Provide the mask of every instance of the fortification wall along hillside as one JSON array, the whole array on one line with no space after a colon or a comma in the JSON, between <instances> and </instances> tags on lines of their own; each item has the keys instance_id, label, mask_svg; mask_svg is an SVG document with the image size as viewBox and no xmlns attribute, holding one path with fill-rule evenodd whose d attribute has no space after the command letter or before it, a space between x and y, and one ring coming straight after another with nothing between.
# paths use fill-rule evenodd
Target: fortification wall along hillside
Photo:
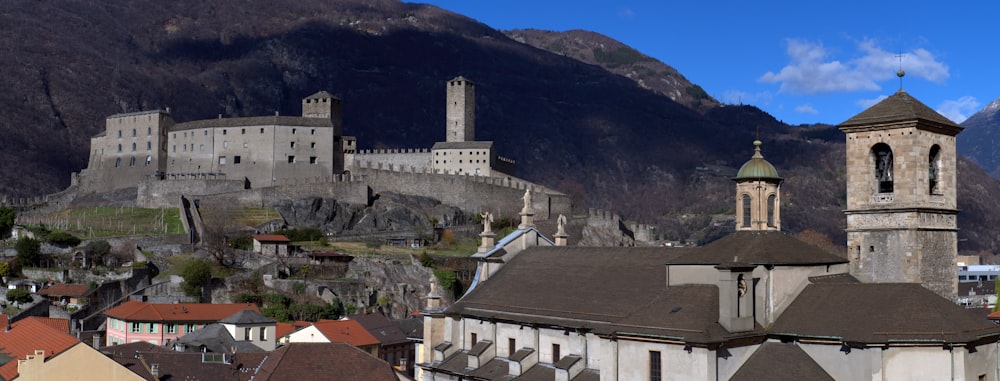
<instances>
[{"instance_id":1,"label":"fortification wall along hillside","mask_svg":"<svg viewBox=\"0 0 1000 381\"><path fill-rule=\"evenodd\" d=\"M233 192L243 190L244 182L235 180L211 179L190 179L168 180L158 180L151 177L139 183L137 193L136 205L145 208L174 208L181 207L180 197L184 195L195 196Z\"/></svg>"},{"instance_id":2,"label":"fortification wall along hillside","mask_svg":"<svg viewBox=\"0 0 1000 381\"><path fill-rule=\"evenodd\" d=\"M206 195L196 197L202 206L221 207L269 207L277 200L290 200L319 197L331 197L343 202L364 204L368 201L367 194L368 188L365 183L357 181L325 181L325 182L278 186L256 189L242 190L225 193Z\"/></svg>"},{"instance_id":3,"label":"fortification wall along hillside","mask_svg":"<svg viewBox=\"0 0 1000 381\"><path fill-rule=\"evenodd\" d=\"M435 174L422 172L393 171L374 168L356 168L354 176L369 185L375 192L388 191L435 198L446 204L452 205L468 211L492 211L497 218L507 217L516 219L523 206L522 198L527 187L533 188L532 207L536 214L535 218L543 220L556 217L560 214L569 215L573 205L567 195L519 179L475 176Z\"/></svg>"},{"instance_id":4,"label":"fortification wall along hillside","mask_svg":"<svg viewBox=\"0 0 1000 381\"><path fill-rule=\"evenodd\" d=\"M390 149L368 150L361 150L353 155L353 163L370 163L367 167L376 167L380 165L384 168L391 170L420 172L431 167L431 161L432 157L429 149L421 148L417 149Z\"/></svg>"}]
</instances>

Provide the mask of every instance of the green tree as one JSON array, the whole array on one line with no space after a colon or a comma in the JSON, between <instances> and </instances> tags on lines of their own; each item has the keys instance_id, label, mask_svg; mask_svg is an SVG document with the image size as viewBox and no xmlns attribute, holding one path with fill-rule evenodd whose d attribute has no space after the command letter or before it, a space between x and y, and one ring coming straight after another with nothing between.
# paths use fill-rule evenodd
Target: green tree
<instances>
[{"instance_id":1,"label":"green tree","mask_svg":"<svg viewBox=\"0 0 1000 381\"><path fill-rule=\"evenodd\" d=\"M33 301L31 294L27 290L19 289L8 290L6 295L6 299L10 302L14 302L20 304L29 303Z\"/></svg>"},{"instance_id":2,"label":"green tree","mask_svg":"<svg viewBox=\"0 0 1000 381\"><path fill-rule=\"evenodd\" d=\"M184 282L182 286L183 291L189 296L196 297L200 296L202 291L202 287L207 281L211 279L211 263L205 260L192 260L186 264L181 274L184 278Z\"/></svg>"},{"instance_id":3,"label":"green tree","mask_svg":"<svg viewBox=\"0 0 1000 381\"><path fill-rule=\"evenodd\" d=\"M4 206L0 206L0 238L5 238L9 236L14 225L16 218L16 212L12 208Z\"/></svg>"},{"instance_id":4,"label":"green tree","mask_svg":"<svg viewBox=\"0 0 1000 381\"><path fill-rule=\"evenodd\" d=\"M40 243L39 241L29 237L19 238L15 246L18 260L21 266L37 266L40 261Z\"/></svg>"},{"instance_id":5,"label":"green tree","mask_svg":"<svg viewBox=\"0 0 1000 381\"><path fill-rule=\"evenodd\" d=\"M107 256L111 251L111 244L104 240L89 241L84 247L84 252L91 265L99 263L104 265Z\"/></svg>"},{"instance_id":6,"label":"green tree","mask_svg":"<svg viewBox=\"0 0 1000 381\"><path fill-rule=\"evenodd\" d=\"M59 246L65 247L69 247L78 245L81 241L79 238L69 233L62 231L56 231L58 232L53 232L45 236L45 240L49 243Z\"/></svg>"}]
</instances>

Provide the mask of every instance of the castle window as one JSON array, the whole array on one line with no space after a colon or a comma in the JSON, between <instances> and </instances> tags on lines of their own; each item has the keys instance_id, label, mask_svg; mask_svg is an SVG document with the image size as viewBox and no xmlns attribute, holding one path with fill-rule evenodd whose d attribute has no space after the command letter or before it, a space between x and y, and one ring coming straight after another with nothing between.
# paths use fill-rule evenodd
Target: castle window
<instances>
[{"instance_id":1,"label":"castle window","mask_svg":"<svg viewBox=\"0 0 1000 381\"><path fill-rule=\"evenodd\" d=\"M135 152L137 147L136 143L134 141L132 144L132 151Z\"/></svg>"},{"instance_id":2,"label":"castle window","mask_svg":"<svg viewBox=\"0 0 1000 381\"><path fill-rule=\"evenodd\" d=\"M316 164L317 162L317 157L315 156L311 156L309 159L309 164Z\"/></svg>"},{"instance_id":3,"label":"castle window","mask_svg":"<svg viewBox=\"0 0 1000 381\"><path fill-rule=\"evenodd\" d=\"M224 145L223 143L224 148L228 148L228 141L224 141Z\"/></svg>"},{"instance_id":4,"label":"castle window","mask_svg":"<svg viewBox=\"0 0 1000 381\"><path fill-rule=\"evenodd\" d=\"M315 129L311 129L310 134L313 135L315 134Z\"/></svg>"},{"instance_id":5,"label":"castle window","mask_svg":"<svg viewBox=\"0 0 1000 381\"><path fill-rule=\"evenodd\" d=\"M293 148L294 150L296 142L292 141L291 143L290 141L290 148Z\"/></svg>"},{"instance_id":6,"label":"castle window","mask_svg":"<svg viewBox=\"0 0 1000 381\"><path fill-rule=\"evenodd\" d=\"M199 150L200 152L204 152L204 144L200 144L199 146Z\"/></svg>"},{"instance_id":7,"label":"castle window","mask_svg":"<svg viewBox=\"0 0 1000 381\"><path fill-rule=\"evenodd\" d=\"M184 138L188 137L187 136L187 132L184 132L183 135Z\"/></svg>"},{"instance_id":8,"label":"castle window","mask_svg":"<svg viewBox=\"0 0 1000 381\"><path fill-rule=\"evenodd\" d=\"M117 150L118 152L122 152L122 145L120 144L118 144Z\"/></svg>"},{"instance_id":9,"label":"castle window","mask_svg":"<svg viewBox=\"0 0 1000 381\"><path fill-rule=\"evenodd\" d=\"M297 129L293 128L291 131L292 134L295 134Z\"/></svg>"},{"instance_id":10,"label":"castle window","mask_svg":"<svg viewBox=\"0 0 1000 381\"><path fill-rule=\"evenodd\" d=\"M241 134L244 135L246 134L246 129L244 128L241 129Z\"/></svg>"},{"instance_id":11,"label":"castle window","mask_svg":"<svg viewBox=\"0 0 1000 381\"><path fill-rule=\"evenodd\" d=\"M151 164L152 157L149 155L147 155L145 163L146 167L147 166Z\"/></svg>"},{"instance_id":12,"label":"castle window","mask_svg":"<svg viewBox=\"0 0 1000 381\"><path fill-rule=\"evenodd\" d=\"M936 145L933 145L930 150L929 154L928 169L928 177L929 193L933 195L936 194L942 194L940 187L940 175L941 163L940 146Z\"/></svg>"},{"instance_id":13,"label":"castle window","mask_svg":"<svg viewBox=\"0 0 1000 381\"><path fill-rule=\"evenodd\" d=\"M877 193L893 193L893 155L890 147L887 144L879 143L872 147L871 157L873 164L874 174L877 185Z\"/></svg>"},{"instance_id":14,"label":"castle window","mask_svg":"<svg viewBox=\"0 0 1000 381\"><path fill-rule=\"evenodd\" d=\"M182 147L182 151L186 152L187 150L187 144L183 144Z\"/></svg>"},{"instance_id":15,"label":"castle window","mask_svg":"<svg viewBox=\"0 0 1000 381\"><path fill-rule=\"evenodd\" d=\"M775 227L775 208L776 196L771 194L768 198L767 207L767 227Z\"/></svg>"},{"instance_id":16,"label":"castle window","mask_svg":"<svg viewBox=\"0 0 1000 381\"><path fill-rule=\"evenodd\" d=\"M130 167L134 167L135 165L135 157L131 157L130 160Z\"/></svg>"},{"instance_id":17,"label":"castle window","mask_svg":"<svg viewBox=\"0 0 1000 381\"><path fill-rule=\"evenodd\" d=\"M315 144L316 144L315 142L311 142L310 144L310 148L315 148Z\"/></svg>"},{"instance_id":18,"label":"castle window","mask_svg":"<svg viewBox=\"0 0 1000 381\"><path fill-rule=\"evenodd\" d=\"M233 164L240 164L241 162L241 156L237 156L239 155L233 157Z\"/></svg>"},{"instance_id":19,"label":"castle window","mask_svg":"<svg viewBox=\"0 0 1000 381\"><path fill-rule=\"evenodd\" d=\"M649 381L658 381L662 380L662 370L661 353L658 351L649 351Z\"/></svg>"},{"instance_id":20,"label":"castle window","mask_svg":"<svg viewBox=\"0 0 1000 381\"><path fill-rule=\"evenodd\" d=\"M742 227L750 227L751 221L751 197L748 195L742 195Z\"/></svg>"},{"instance_id":21,"label":"castle window","mask_svg":"<svg viewBox=\"0 0 1000 381\"><path fill-rule=\"evenodd\" d=\"M147 128L147 136L151 136L151 128Z\"/></svg>"},{"instance_id":22,"label":"castle window","mask_svg":"<svg viewBox=\"0 0 1000 381\"><path fill-rule=\"evenodd\" d=\"M222 132L223 135L226 135L227 134L227 130L225 129L223 129Z\"/></svg>"},{"instance_id":23,"label":"castle window","mask_svg":"<svg viewBox=\"0 0 1000 381\"><path fill-rule=\"evenodd\" d=\"M226 156L220 156L219 159L219 165L225 165L226 163Z\"/></svg>"},{"instance_id":24,"label":"castle window","mask_svg":"<svg viewBox=\"0 0 1000 381\"><path fill-rule=\"evenodd\" d=\"M115 167L117 168L120 167L121 163L121 158L117 158L115 163Z\"/></svg>"},{"instance_id":25,"label":"castle window","mask_svg":"<svg viewBox=\"0 0 1000 381\"><path fill-rule=\"evenodd\" d=\"M137 135L136 129L133 129L132 134L133 137L136 137Z\"/></svg>"},{"instance_id":26,"label":"castle window","mask_svg":"<svg viewBox=\"0 0 1000 381\"><path fill-rule=\"evenodd\" d=\"M208 134L208 130L204 130L203 133L204 136L207 136Z\"/></svg>"},{"instance_id":27,"label":"castle window","mask_svg":"<svg viewBox=\"0 0 1000 381\"><path fill-rule=\"evenodd\" d=\"M295 163L295 156L288 156L288 160L287 162L291 164L291 163Z\"/></svg>"},{"instance_id":28,"label":"castle window","mask_svg":"<svg viewBox=\"0 0 1000 381\"><path fill-rule=\"evenodd\" d=\"M176 145L173 145L172 147L172 151L175 152L176 152Z\"/></svg>"},{"instance_id":29,"label":"castle window","mask_svg":"<svg viewBox=\"0 0 1000 381\"><path fill-rule=\"evenodd\" d=\"M151 150L151 142L147 141L147 151Z\"/></svg>"},{"instance_id":30,"label":"castle window","mask_svg":"<svg viewBox=\"0 0 1000 381\"><path fill-rule=\"evenodd\" d=\"M263 134L264 132L264 128L260 128L260 133Z\"/></svg>"},{"instance_id":31,"label":"castle window","mask_svg":"<svg viewBox=\"0 0 1000 381\"><path fill-rule=\"evenodd\" d=\"M121 138L122 136L122 132L120 129L118 132L118 138Z\"/></svg>"}]
</instances>

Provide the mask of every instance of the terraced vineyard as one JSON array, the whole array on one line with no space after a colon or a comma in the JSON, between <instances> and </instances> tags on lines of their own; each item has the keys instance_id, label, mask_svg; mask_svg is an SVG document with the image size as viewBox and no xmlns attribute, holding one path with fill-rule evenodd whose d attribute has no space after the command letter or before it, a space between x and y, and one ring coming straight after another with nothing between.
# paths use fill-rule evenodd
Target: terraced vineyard
<instances>
[{"instance_id":1,"label":"terraced vineyard","mask_svg":"<svg viewBox=\"0 0 1000 381\"><path fill-rule=\"evenodd\" d=\"M53 230L64 230L83 239L131 236L172 235L184 233L183 225L180 219L178 209L172 208L100 207L70 209L51 214L40 216L19 216L17 223L22 225L31 226L43 225Z\"/></svg>"}]
</instances>

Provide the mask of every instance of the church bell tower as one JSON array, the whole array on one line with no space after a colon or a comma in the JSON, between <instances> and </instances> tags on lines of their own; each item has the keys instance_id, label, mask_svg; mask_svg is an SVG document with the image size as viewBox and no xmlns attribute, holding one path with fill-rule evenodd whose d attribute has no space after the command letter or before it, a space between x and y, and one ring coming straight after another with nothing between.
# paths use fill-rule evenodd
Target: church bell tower
<instances>
[{"instance_id":1,"label":"church bell tower","mask_svg":"<svg viewBox=\"0 0 1000 381\"><path fill-rule=\"evenodd\" d=\"M780 231L780 185L783 180L778 174L774 166L762 157L761 150L761 141L754 140L754 153L750 160L743 165L733 179L736 183L736 231Z\"/></svg>"},{"instance_id":2,"label":"church bell tower","mask_svg":"<svg viewBox=\"0 0 1000 381\"><path fill-rule=\"evenodd\" d=\"M963 128L944 117L901 90L838 126L846 135L847 205L845 212L847 220L848 254L852 275L863 282L874 283L906 282L917 283L947 298L955 300L957 296L957 268L956 136Z\"/></svg>"}]
</instances>

